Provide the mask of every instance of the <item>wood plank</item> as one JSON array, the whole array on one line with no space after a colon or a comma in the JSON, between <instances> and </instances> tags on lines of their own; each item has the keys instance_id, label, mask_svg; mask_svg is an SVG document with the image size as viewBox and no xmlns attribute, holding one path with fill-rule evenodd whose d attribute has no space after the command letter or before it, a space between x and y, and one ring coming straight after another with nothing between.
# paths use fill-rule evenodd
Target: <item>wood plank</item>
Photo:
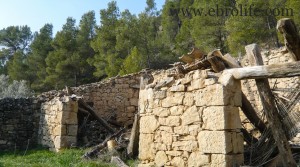
<instances>
[{"instance_id":1,"label":"wood plank","mask_svg":"<svg viewBox=\"0 0 300 167\"><path fill-rule=\"evenodd\" d=\"M230 73L233 75L234 79L240 80L247 79L251 79L270 78L282 78L300 76L300 62L298 61L296 62L292 62L279 64L275 64L263 66L256 66L240 68L227 69L222 72L225 73Z\"/></svg>"},{"instance_id":2,"label":"wood plank","mask_svg":"<svg viewBox=\"0 0 300 167\"><path fill-rule=\"evenodd\" d=\"M97 119L97 122L98 120L100 124L101 123L105 129L107 129L110 133L114 133L116 132L115 129L114 129L102 118L98 116L92 107L91 107L87 104L81 99L80 100L79 98L78 103L81 109L79 110L81 111L86 110L83 112L87 112L91 114L92 116L93 117Z\"/></svg>"},{"instance_id":3,"label":"wood plank","mask_svg":"<svg viewBox=\"0 0 300 167\"><path fill-rule=\"evenodd\" d=\"M294 59L294 60L299 61L300 59L300 37L298 33L298 30L293 20L289 18L282 18L284 19L280 19L277 23L277 30L282 34L283 34L284 39L286 48L292 55Z\"/></svg>"},{"instance_id":4,"label":"wood plank","mask_svg":"<svg viewBox=\"0 0 300 167\"><path fill-rule=\"evenodd\" d=\"M264 78L266 79L257 79L255 80L260 97L270 128L278 149L279 150L279 154L281 158L284 163L283 166L286 167L295 167L297 166L295 161L293 158L291 150L286 136L285 135L279 114L277 111L273 94L272 93L269 84L268 79ZM253 59L249 59L251 65L263 65L262 57L260 53L260 50L257 44L252 44L245 47L247 55L251 57Z\"/></svg>"},{"instance_id":5,"label":"wood plank","mask_svg":"<svg viewBox=\"0 0 300 167\"><path fill-rule=\"evenodd\" d=\"M262 133L266 130L266 126L263 121L259 118L256 112L249 101L248 100L244 93L242 93L242 104L241 108L243 112L245 115L254 126Z\"/></svg>"}]
</instances>

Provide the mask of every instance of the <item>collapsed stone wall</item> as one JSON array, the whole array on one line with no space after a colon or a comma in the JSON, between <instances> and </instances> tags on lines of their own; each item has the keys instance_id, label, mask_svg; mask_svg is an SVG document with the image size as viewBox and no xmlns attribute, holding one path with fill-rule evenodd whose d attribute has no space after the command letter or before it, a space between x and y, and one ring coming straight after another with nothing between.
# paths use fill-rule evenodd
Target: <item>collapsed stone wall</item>
<instances>
[{"instance_id":1,"label":"collapsed stone wall","mask_svg":"<svg viewBox=\"0 0 300 167\"><path fill-rule=\"evenodd\" d=\"M72 92L78 96L82 96L84 101L85 101L89 104L96 110L96 114L101 117L106 119L113 118L119 123L123 125L128 125L133 123L134 117L134 113L136 113L138 109L138 99L139 93L140 73L136 73L120 77L111 78L105 81L90 84L82 85L78 87L71 87ZM66 94L66 90L59 91L52 91L44 93L39 97L48 100L52 99L52 98Z\"/></svg>"},{"instance_id":2,"label":"collapsed stone wall","mask_svg":"<svg viewBox=\"0 0 300 167\"><path fill-rule=\"evenodd\" d=\"M278 96L289 99L288 95L293 91L291 91L286 90L289 89L296 88L299 84L299 78L297 77L292 77L288 78L277 78L269 79L270 87L274 90L275 96ZM253 107L257 112L258 114L262 116L263 114L262 110L263 110L262 104L257 89L254 79L250 79L248 80L243 80L241 81L242 85L242 90L243 92L251 103ZM285 63L294 61L289 53L283 53L281 49L277 49L273 50L265 50L261 52L264 63L264 65L268 65L275 64ZM253 131L251 130L255 128L247 121L247 119L241 112L241 118L244 125L249 131ZM245 56L245 57L242 61L242 66L250 66L247 56ZM295 108L295 112L300 112L300 104L297 105L299 106ZM281 91L279 90L284 90L285 88L285 91ZM300 139L299 137L299 141L300 143Z\"/></svg>"},{"instance_id":3,"label":"collapsed stone wall","mask_svg":"<svg viewBox=\"0 0 300 167\"><path fill-rule=\"evenodd\" d=\"M236 81L230 86L224 86L217 82L217 78L210 78L205 70L198 70L186 74L183 78L169 77L173 70L167 70L153 73L154 81L144 87L141 87L139 100L140 126L139 158L141 162L139 167L158 166L175 166L179 167L188 166L194 167L199 166L231 166L243 164L243 138L240 131L241 125L238 107L241 106L241 95L240 82Z\"/></svg>"},{"instance_id":4,"label":"collapsed stone wall","mask_svg":"<svg viewBox=\"0 0 300 167\"><path fill-rule=\"evenodd\" d=\"M78 108L78 104L76 100L71 98L67 96L57 97L49 101L45 102L41 105L41 113L39 125L39 143L42 145L50 148L50 150L57 151L63 148L69 148L72 146L76 146L77 140L78 120L77 116Z\"/></svg>"},{"instance_id":5,"label":"collapsed stone wall","mask_svg":"<svg viewBox=\"0 0 300 167\"><path fill-rule=\"evenodd\" d=\"M0 100L0 150L26 149L27 147L30 148L36 146L37 142L38 132L39 121L40 109L40 104L34 99L28 98L30 99L18 99L6 98Z\"/></svg>"}]
</instances>

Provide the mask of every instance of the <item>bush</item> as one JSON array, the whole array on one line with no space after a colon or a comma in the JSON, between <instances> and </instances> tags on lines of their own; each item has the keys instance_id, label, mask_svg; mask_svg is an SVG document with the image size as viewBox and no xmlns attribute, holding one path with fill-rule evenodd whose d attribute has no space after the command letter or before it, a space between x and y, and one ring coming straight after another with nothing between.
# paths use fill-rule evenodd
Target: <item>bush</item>
<instances>
[{"instance_id":1,"label":"bush","mask_svg":"<svg viewBox=\"0 0 300 167\"><path fill-rule=\"evenodd\" d=\"M19 81L15 81L15 79L12 83L9 81L9 77L5 75L0 75L0 99L3 98L24 98L32 96L32 92L28 86L26 81L23 80Z\"/></svg>"}]
</instances>

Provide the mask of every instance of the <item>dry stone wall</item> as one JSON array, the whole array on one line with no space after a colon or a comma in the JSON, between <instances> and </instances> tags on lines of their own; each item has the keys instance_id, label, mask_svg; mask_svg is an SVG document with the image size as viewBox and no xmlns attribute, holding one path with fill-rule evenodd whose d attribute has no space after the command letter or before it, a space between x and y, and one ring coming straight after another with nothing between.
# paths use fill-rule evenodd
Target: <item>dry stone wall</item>
<instances>
[{"instance_id":1,"label":"dry stone wall","mask_svg":"<svg viewBox=\"0 0 300 167\"><path fill-rule=\"evenodd\" d=\"M139 99L140 127L139 158L141 162L139 167L156 166L171 166L182 167L186 166L193 167L203 166L230 167L243 163L243 138L240 130L241 124L238 107L241 106L241 95L240 82L236 81L231 85L226 87L217 82L218 78L209 78L207 71L199 70L193 71L180 78L171 76L172 70L153 72L154 81L141 88Z\"/></svg>"},{"instance_id":2,"label":"dry stone wall","mask_svg":"<svg viewBox=\"0 0 300 167\"><path fill-rule=\"evenodd\" d=\"M77 140L78 120L77 116L78 108L78 104L76 100L66 96L63 97L57 97L49 101L42 104L41 111L41 118L39 124L39 143L49 148L54 151L58 151L63 148L69 148L72 146L76 146Z\"/></svg>"},{"instance_id":3,"label":"dry stone wall","mask_svg":"<svg viewBox=\"0 0 300 167\"><path fill-rule=\"evenodd\" d=\"M0 151L7 150L19 149L23 149L30 148L36 146L37 142L38 127L40 108L40 104L36 100L32 99L15 99L8 98L0 100Z\"/></svg>"},{"instance_id":4,"label":"dry stone wall","mask_svg":"<svg viewBox=\"0 0 300 167\"><path fill-rule=\"evenodd\" d=\"M84 85L77 87L72 87L71 90L78 96L82 96L83 100L90 104L96 110L96 114L101 117L106 119L113 118L120 124L128 125L133 123L134 115L137 112L138 108L139 85L140 81L140 73L136 73L120 77L111 78L105 81ZM40 96L40 98L49 100L57 96L61 96L67 93L65 89L60 91L52 91L44 93Z\"/></svg>"}]
</instances>

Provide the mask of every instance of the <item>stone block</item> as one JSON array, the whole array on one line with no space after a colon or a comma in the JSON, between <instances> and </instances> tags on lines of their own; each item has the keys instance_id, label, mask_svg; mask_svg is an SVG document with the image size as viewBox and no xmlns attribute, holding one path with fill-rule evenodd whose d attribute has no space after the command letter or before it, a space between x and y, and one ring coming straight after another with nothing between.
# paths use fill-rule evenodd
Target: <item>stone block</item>
<instances>
[{"instance_id":1,"label":"stone block","mask_svg":"<svg viewBox=\"0 0 300 167\"><path fill-rule=\"evenodd\" d=\"M170 114L173 116L178 116L182 115L184 110L184 106L174 106L170 108Z\"/></svg>"},{"instance_id":2,"label":"stone block","mask_svg":"<svg viewBox=\"0 0 300 167\"><path fill-rule=\"evenodd\" d=\"M67 125L67 134L70 136L77 136L78 126L79 125Z\"/></svg>"},{"instance_id":3,"label":"stone block","mask_svg":"<svg viewBox=\"0 0 300 167\"><path fill-rule=\"evenodd\" d=\"M184 92L186 87L184 86L186 85L180 85L182 84L178 85L173 85L170 89L171 92Z\"/></svg>"},{"instance_id":4,"label":"stone block","mask_svg":"<svg viewBox=\"0 0 300 167\"><path fill-rule=\"evenodd\" d=\"M62 124L77 124L78 122L77 118L77 114L78 113L74 112L63 111L62 120Z\"/></svg>"},{"instance_id":5,"label":"stone block","mask_svg":"<svg viewBox=\"0 0 300 167\"><path fill-rule=\"evenodd\" d=\"M205 79L205 86L213 85L213 84L217 83L217 79L215 78L207 78L209 79Z\"/></svg>"},{"instance_id":6,"label":"stone block","mask_svg":"<svg viewBox=\"0 0 300 167\"><path fill-rule=\"evenodd\" d=\"M198 149L198 145L197 141L176 141L178 142L173 142L172 147L175 151L177 150L186 151L193 152L191 151L196 151Z\"/></svg>"},{"instance_id":7,"label":"stone block","mask_svg":"<svg viewBox=\"0 0 300 167\"><path fill-rule=\"evenodd\" d=\"M187 125L191 124L195 122L199 122L201 121L200 116L200 115L196 106L191 106L193 107L188 108L183 114L181 117L182 123L182 125Z\"/></svg>"},{"instance_id":8,"label":"stone block","mask_svg":"<svg viewBox=\"0 0 300 167\"><path fill-rule=\"evenodd\" d=\"M174 157L171 162L171 165L177 167L185 167L185 161L180 157Z\"/></svg>"},{"instance_id":9,"label":"stone block","mask_svg":"<svg viewBox=\"0 0 300 167\"><path fill-rule=\"evenodd\" d=\"M183 100L183 105L186 106L193 106L195 101L194 98L194 94L190 92L186 92L188 93L185 93L185 96Z\"/></svg>"},{"instance_id":10,"label":"stone block","mask_svg":"<svg viewBox=\"0 0 300 167\"><path fill-rule=\"evenodd\" d=\"M200 152L206 153L219 154L224 154L242 152L243 150L243 138L237 135L237 132L216 131L215 131L200 131L197 138L199 143L199 148Z\"/></svg>"},{"instance_id":11,"label":"stone block","mask_svg":"<svg viewBox=\"0 0 300 167\"><path fill-rule=\"evenodd\" d=\"M208 74L206 70L195 70L193 76L194 81L196 79L203 78L201 79L206 79L208 76Z\"/></svg>"},{"instance_id":12,"label":"stone block","mask_svg":"<svg viewBox=\"0 0 300 167\"><path fill-rule=\"evenodd\" d=\"M159 131L155 133L154 138L155 139L154 142L158 143L162 143L167 145L171 145L172 143L172 137L173 139L172 133L167 132L163 131Z\"/></svg>"},{"instance_id":13,"label":"stone block","mask_svg":"<svg viewBox=\"0 0 300 167\"><path fill-rule=\"evenodd\" d=\"M154 133L157 128L159 127L159 123L156 117L154 116L144 116L140 118L140 133Z\"/></svg>"},{"instance_id":14,"label":"stone block","mask_svg":"<svg viewBox=\"0 0 300 167\"><path fill-rule=\"evenodd\" d=\"M181 156L183 152L181 151L166 151L166 154L171 156L176 157Z\"/></svg>"},{"instance_id":15,"label":"stone block","mask_svg":"<svg viewBox=\"0 0 300 167\"><path fill-rule=\"evenodd\" d=\"M153 109L153 114L160 117L166 117L170 115L170 112L169 108L160 108L162 107Z\"/></svg>"},{"instance_id":16,"label":"stone block","mask_svg":"<svg viewBox=\"0 0 300 167\"><path fill-rule=\"evenodd\" d=\"M140 134L139 147L139 159L143 161L144 160L154 160L155 158L155 152L153 147L152 147L154 139L154 135L152 134L142 134L144 133Z\"/></svg>"},{"instance_id":17,"label":"stone block","mask_svg":"<svg viewBox=\"0 0 300 167\"><path fill-rule=\"evenodd\" d=\"M238 107L224 106L210 106L212 107L208 107L203 110L203 117L202 115L203 120L203 124L202 128L204 129L213 130L235 129L240 129L241 127L241 122L239 114L239 110Z\"/></svg>"},{"instance_id":18,"label":"stone block","mask_svg":"<svg viewBox=\"0 0 300 167\"><path fill-rule=\"evenodd\" d=\"M167 95L166 90L157 90L159 91L155 91L154 94L154 99L164 99Z\"/></svg>"},{"instance_id":19,"label":"stone block","mask_svg":"<svg viewBox=\"0 0 300 167\"><path fill-rule=\"evenodd\" d=\"M244 162L244 158L243 154L232 154L228 155L220 154L212 154L211 157L211 166L214 167L226 167L239 166L243 164Z\"/></svg>"},{"instance_id":20,"label":"stone block","mask_svg":"<svg viewBox=\"0 0 300 167\"><path fill-rule=\"evenodd\" d=\"M204 79L200 78L198 79L196 79L191 81L191 85L186 89L189 91L191 91L199 89L205 88L205 83Z\"/></svg>"},{"instance_id":21,"label":"stone block","mask_svg":"<svg viewBox=\"0 0 300 167\"><path fill-rule=\"evenodd\" d=\"M177 134L181 135L185 135L189 134L189 127L187 126L177 126L179 127L174 127L174 133Z\"/></svg>"},{"instance_id":22,"label":"stone block","mask_svg":"<svg viewBox=\"0 0 300 167\"><path fill-rule=\"evenodd\" d=\"M160 126L159 129L161 131L170 132L168 133L173 133L173 128L172 127L164 126Z\"/></svg>"},{"instance_id":23,"label":"stone block","mask_svg":"<svg viewBox=\"0 0 300 167\"><path fill-rule=\"evenodd\" d=\"M155 164L157 167L161 167L165 166L166 162L167 164L168 158L164 151L159 151L156 153L155 160Z\"/></svg>"},{"instance_id":24,"label":"stone block","mask_svg":"<svg viewBox=\"0 0 300 167\"><path fill-rule=\"evenodd\" d=\"M179 126L180 124L180 117L178 116L170 116L166 118L159 117L159 123L160 125L169 126Z\"/></svg>"},{"instance_id":25,"label":"stone block","mask_svg":"<svg viewBox=\"0 0 300 167\"><path fill-rule=\"evenodd\" d=\"M166 107L166 108L174 106L181 105L183 104L184 93L180 92L177 92L173 94L162 100L162 107Z\"/></svg>"},{"instance_id":26,"label":"stone block","mask_svg":"<svg viewBox=\"0 0 300 167\"><path fill-rule=\"evenodd\" d=\"M195 102L196 106L218 106L223 105L223 106L231 104L230 102L234 103L233 100L234 95L232 92L222 85L218 84L214 84L216 85L211 85L206 87L206 88L199 90L195 93Z\"/></svg>"},{"instance_id":27,"label":"stone block","mask_svg":"<svg viewBox=\"0 0 300 167\"><path fill-rule=\"evenodd\" d=\"M199 125L189 125L188 127L188 131L190 135L197 136L201 129L201 124L197 124Z\"/></svg>"},{"instance_id":28,"label":"stone block","mask_svg":"<svg viewBox=\"0 0 300 167\"><path fill-rule=\"evenodd\" d=\"M200 167L202 166L210 163L210 155L203 154L198 151L194 152L192 152L189 157L188 160L188 167Z\"/></svg>"}]
</instances>

